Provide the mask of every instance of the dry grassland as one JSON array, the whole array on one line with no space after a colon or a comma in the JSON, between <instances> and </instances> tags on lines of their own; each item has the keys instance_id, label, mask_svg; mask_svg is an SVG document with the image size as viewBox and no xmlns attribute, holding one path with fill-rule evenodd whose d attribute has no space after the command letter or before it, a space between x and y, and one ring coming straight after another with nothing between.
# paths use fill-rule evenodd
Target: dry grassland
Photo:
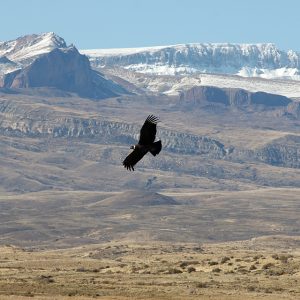
<instances>
[{"instance_id":1,"label":"dry grassland","mask_svg":"<svg viewBox=\"0 0 300 300\"><path fill-rule=\"evenodd\" d=\"M76 300L99 299L105 300L152 299L218 299L222 300L231 299L300 299L300 239L289 237L276 237L258 238L247 241L216 244L177 244L155 243L141 245L128 242L118 242L99 245L93 245L61 250L43 250L24 249L11 246L4 246L0 248L0 300L22 300L29 299L46 300L55 299L59 300L72 299Z\"/></svg>"}]
</instances>

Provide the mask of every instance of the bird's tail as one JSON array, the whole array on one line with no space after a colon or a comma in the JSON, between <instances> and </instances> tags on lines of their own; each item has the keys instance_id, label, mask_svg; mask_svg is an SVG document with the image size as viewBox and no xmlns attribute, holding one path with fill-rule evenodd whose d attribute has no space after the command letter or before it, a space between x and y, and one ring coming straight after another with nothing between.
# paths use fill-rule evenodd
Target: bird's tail
<instances>
[{"instance_id":1,"label":"bird's tail","mask_svg":"<svg viewBox=\"0 0 300 300\"><path fill-rule=\"evenodd\" d=\"M156 156L161 151L162 147L162 145L160 139L159 141L155 142L151 145L150 152L153 156Z\"/></svg>"}]
</instances>

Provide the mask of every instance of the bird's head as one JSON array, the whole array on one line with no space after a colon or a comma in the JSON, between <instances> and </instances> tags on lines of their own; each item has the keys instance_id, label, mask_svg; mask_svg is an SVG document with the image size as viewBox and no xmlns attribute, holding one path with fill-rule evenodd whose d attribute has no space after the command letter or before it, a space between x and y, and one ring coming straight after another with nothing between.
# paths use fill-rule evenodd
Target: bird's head
<instances>
[{"instance_id":1,"label":"bird's head","mask_svg":"<svg viewBox=\"0 0 300 300\"><path fill-rule=\"evenodd\" d=\"M134 150L135 149L135 145L133 145L129 148L132 149Z\"/></svg>"}]
</instances>

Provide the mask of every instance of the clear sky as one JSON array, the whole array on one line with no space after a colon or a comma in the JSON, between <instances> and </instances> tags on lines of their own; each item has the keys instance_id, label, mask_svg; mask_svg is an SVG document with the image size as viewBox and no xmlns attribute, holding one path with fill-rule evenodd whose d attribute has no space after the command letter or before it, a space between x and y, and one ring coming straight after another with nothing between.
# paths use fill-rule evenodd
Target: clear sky
<instances>
[{"instance_id":1,"label":"clear sky","mask_svg":"<svg viewBox=\"0 0 300 300\"><path fill-rule=\"evenodd\" d=\"M201 42L261 43L268 42L275 43L279 48L284 50L291 49L300 52L300 0L294 0L12 0L0 0L0 41L11 40L27 34L53 31L65 39L67 44L74 43L78 49L109 48L136 47Z\"/></svg>"}]
</instances>

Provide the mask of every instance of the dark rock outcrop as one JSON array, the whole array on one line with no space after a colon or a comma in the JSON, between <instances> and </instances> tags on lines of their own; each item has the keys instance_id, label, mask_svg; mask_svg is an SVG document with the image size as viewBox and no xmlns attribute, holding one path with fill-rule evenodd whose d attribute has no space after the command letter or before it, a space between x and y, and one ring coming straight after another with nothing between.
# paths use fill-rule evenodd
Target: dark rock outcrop
<instances>
[{"instance_id":1,"label":"dark rock outcrop","mask_svg":"<svg viewBox=\"0 0 300 300\"><path fill-rule=\"evenodd\" d=\"M243 161L262 162L270 165L282 167L293 168L300 168L300 136L294 135L287 135L281 138L275 139L261 147L253 149L234 148L232 152L228 156L226 159L229 159L233 161Z\"/></svg>"},{"instance_id":2,"label":"dark rock outcrop","mask_svg":"<svg viewBox=\"0 0 300 300\"><path fill-rule=\"evenodd\" d=\"M255 154L258 159L271 165L289 167L296 168L300 168L300 136L290 135L285 136L285 137L277 139L258 150Z\"/></svg>"},{"instance_id":3,"label":"dark rock outcrop","mask_svg":"<svg viewBox=\"0 0 300 300\"><path fill-rule=\"evenodd\" d=\"M0 59L0 64L15 64L5 56L1 56Z\"/></svg>"},{"instance_id":4,"label":"dark rock outcrop","mask_svg":"<svg viewBox=\"0 0 300 300\"><path fill-rule=\"evenodd\" d=\"M226 106L239 107L244 107L257 105L261 105L267 107L285 107L292 103L292 100L284 96L262 92L250 92L242 89L228 88L221 88L209 86L197 86L199 87L194 87L186 91L181 92L180 99L181 103L185 105L198 105L210 103L217 103L222 104Z\"/></svg>"},{"instance_id":5,"label":"dark rock outcrop","mask_svg":"<svg viewBox=\"0 0 300 300\"><path fill-rule=\"evenodd\" d=\"M299 118L300 120L300 102L293 102L291 103L287 106L286 113L295 117L295 118Z\"/></svg>"}]
</instances>

